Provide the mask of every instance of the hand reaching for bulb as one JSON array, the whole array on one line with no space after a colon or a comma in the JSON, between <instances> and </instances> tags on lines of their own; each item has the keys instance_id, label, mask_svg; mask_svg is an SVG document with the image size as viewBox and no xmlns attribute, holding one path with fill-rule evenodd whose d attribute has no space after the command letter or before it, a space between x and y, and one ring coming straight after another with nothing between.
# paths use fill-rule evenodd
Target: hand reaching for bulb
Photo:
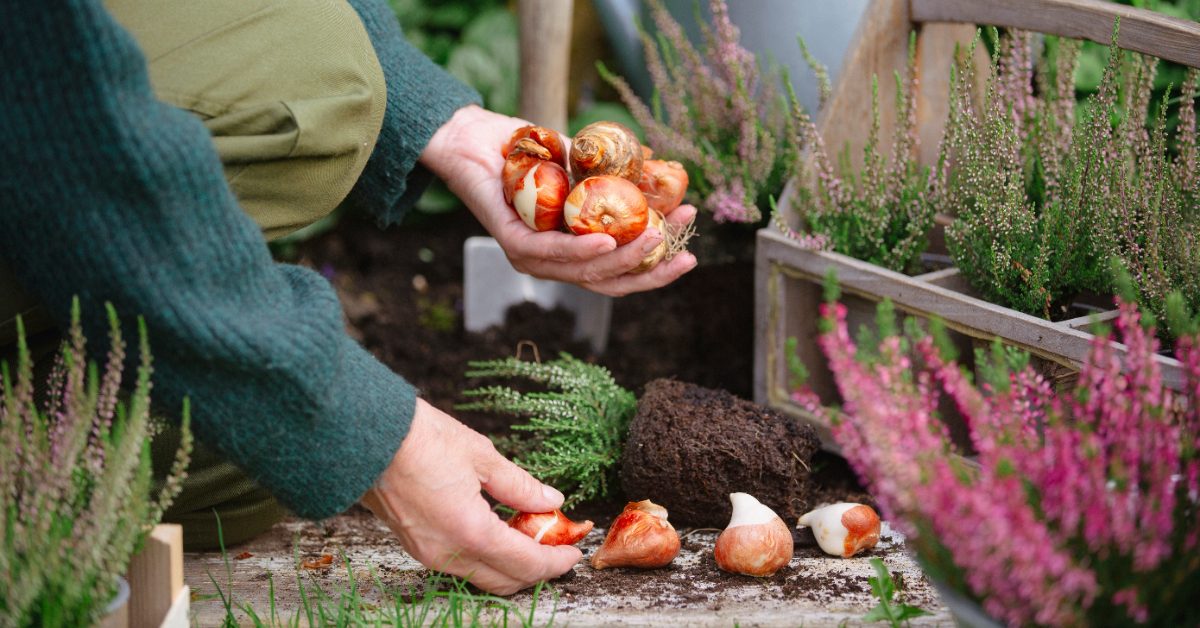
<instances>
[{"instance_id":1,"label":"hand reaching for bulb","mask_svg":"<svg viewBox=\"0 0 1200 628\"><path fill-rule=\"evenodd\" d=\"M388 468L361 501L395 533L409 554L429 568L466 578L471 583L494 594L507 595L567 572L582 556L576 547L541 545L506 524L491 509L480 490L518 511L546 512L562 506L563 497L558 491L546 486L500 455L486 438L419 398L410 430Z\"/></svg>"},{"instance_id":2,"label":"hand reaching for bulb","mask_svg":"<svg viewBox=\"0 0 1200 628\"><path fill-rule=\"evenodd\" d=\"M505 201L499 175L504 163L503 149L515 130L528 123L472 105L458 110L450 120L437 131L421 155L421 162L445 182L468 207L504 250L515 269L536 277L574 283L596 292L616 296L657 288L668 284L696 266L696 258L686 251L642 274L629 274L664 239L657 229L649 228L636 239L619 248L611 236L604 234L575 235L554 231L535 232L527 226ZM665 217L670 228L685 225L695 217L696 208L683 204Z\"/></svg>"}]
</instances>

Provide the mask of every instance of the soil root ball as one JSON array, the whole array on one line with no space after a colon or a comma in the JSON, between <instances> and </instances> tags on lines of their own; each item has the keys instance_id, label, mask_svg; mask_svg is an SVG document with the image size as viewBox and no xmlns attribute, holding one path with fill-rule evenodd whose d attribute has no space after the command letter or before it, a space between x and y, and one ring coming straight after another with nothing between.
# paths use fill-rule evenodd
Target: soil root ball
<instances>
[{"instance_id":1,"label":"soil root ball","mask_svg":"<svg viewBox=\"0 0 1200 628\"><path fill-rule=\"evenodd\" d=\"M658 379L648 383L630 427L622 460L621 481L627 497L649 498L666 507L677 526L724 527L731 517L730 492L749 492L780 515L791 527L807 509L812 487L810 473L812 457L821 445L812 427L760 405L738 398L730 393L667 379Z\"/></svg>"}]
</instances>

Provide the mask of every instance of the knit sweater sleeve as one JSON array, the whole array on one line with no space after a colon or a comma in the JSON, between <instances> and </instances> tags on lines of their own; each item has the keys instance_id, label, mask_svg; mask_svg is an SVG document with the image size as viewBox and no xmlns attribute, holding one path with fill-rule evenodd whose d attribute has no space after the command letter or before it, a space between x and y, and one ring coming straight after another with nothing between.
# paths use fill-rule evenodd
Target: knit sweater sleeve
<instances>
[{"instance_id":1,"label":"knit sweater sleeve","mask_svg":"<svg viewBox=\"0 0 1200 628\"><path fill-rule=\"evenodd\" d=\"M359 498L388 464L406 433L415 407L415 390L345 335L339 302L327 281L307 269L274 263L256 225L243 214L224 180L221 165L205 127L191 115L155 100L144 60L133 39L110 18L99 0L61 0L54 2L7 2L5 34L0 39L0 252L27 289L58 315L68 314L72 295L79 295L85 320L103 323L103 302L112 302L129 330L135 315L145 315L155 362L154 391L158 410L178 409L185 395L192 399L194 428L199 438L217 447L299 515L316 519L337 513ZM94 344L102 345L104 325L85 326Z\"/></svg>"},{"instance_id":2,"label":"knit sweater sleeve","mask_svg":"<svg viewBox=\"0 0 1200 628\"><path fill-rule=\"evenodd\" d=\"M395 14L384 0L348 0L360 16L376 51L387 85L387 103L382 127L374 150L361 176L347 199L351 205L370 212L384 225L398 224L433 179L432 174L416 161L434 133L457 109L482 100L475 91L447 73L405 40Z\"/></svg>"}]
</instances>

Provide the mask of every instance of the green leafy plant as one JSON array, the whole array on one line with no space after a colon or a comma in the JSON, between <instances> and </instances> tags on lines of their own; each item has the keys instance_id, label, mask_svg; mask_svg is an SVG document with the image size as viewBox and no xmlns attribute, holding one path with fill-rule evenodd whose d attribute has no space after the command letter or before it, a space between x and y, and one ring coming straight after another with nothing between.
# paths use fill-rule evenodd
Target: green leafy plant
<instances>
[{"instance_id":1,"label":"green leafy plant","mask_svg":"<svg viewBox=\"0 0 1200 628\"><path fill-rule=\"evenodd\" d=\"M902 586L897 585L887 567L881 559L876 557L869 559L877 576L867 578L872 590L873 596L880 602L863 617L863 622L886 622L895 628L899 628L907 624L909 620L919 617L933 614L921 608L903 603L899 593ZM900 576L896 576L895 580L900 580Z\"/></svg>"},{"instance_id":2,"label":"green leafy plant","mask_svg":"<svg viewBox=\"0 0 1200 628\"><path fill-rule=\"evenodd\" d=\"M793 91L789 90L799 150L807 151L807 158L797 161L796 180L791 206L799 223L799 230L793 230L780 212L775 212L776 225L807 248L826 248L900 272L920 272L920 254L928 247L927 234L934 224L930 170L918 163L916 157L915 61L916 39L914 32L910 42L906 76L895 75L895 106L898 122L889 160L880 149L880 117L878 80L872 83L872 123L864 151L862 168L857 173L847 153L843 152L835 166L826 150L825 143L812 119L799 104ZM821 83L821 94L829 94L827 71L810 55L801 40L801 48Z\"/></svg>"},{"instance_id":3,"label":"green leafy plant","mask_svg":"<svg viewBox=\"0 0 1200 628\"><path fill-rule=\"evenodd\" d=\"M544 363L523 361L515 358L470 363L469 377L521 378L557 389L543 392L522 392L507 386L491 386L465 391L464 396L475 401L459 405L457 409L496 412L529 419L527 423L514 425L517 436L500 441L499 448L513 458L514 462L539 479L560 489L566 496L564 509L589 499L606 496L620 460L629 423L636 411L636 398L632 392L616 384L609 372L601 366L585 363L563 352L558 359Z\"/></svg>"},{"instance_id":4,"label":"green leafy plant","mask_svg":"<svg viewBox=\"0 0 1200 628\"><path fill-rule=\"evenodd\" d=\"M517 114L519 95L519 31L516 17L503 0L461 0L454 2L440 2L436 0L389 0L408 41L453 75L478 91L488 109L509 115ZM441 181L434 181L418 201L415 207L423 214L441 214L459 209L463 204Z\"/></svg>"},{"instance_id":5,"label":"green leafy plant","mask_svg":"<svg viewBox=\"0 0 1200 628\"><path fill-rule=\"evenodd\" d=\"M712 25L696 19L705 40L701 50L690 41L681 26L658 0L649 3L657 34L642 33L647 66L655 89L650 103L644 103L624 80L599 65L601 76L614 87L646 133L647 142L658 158L680 161L688 171L690 194L717 222L758 223L769 196L778 196L796 158L786 141L791 134L786 102L778 89L779 72L761 70L753 54L739 44L740 31L731 22L725 0L711 0Z\"/></svg>"},{"instance_id":6,"label":"green leafy plant","mask_svg":"<svg viewBox=\"0 0 1200 628\"><path fill-rule=\"evenodd\" d=\"M1067 305L1079 292L1111 293L1113 279L1107 261L1113 255L1123 260L1136 279L1145 311L1162 314L1167 293L1175 290L1200 303L1200 249L1195 231L1198 220L1195 113L1197 72L1190 72L1180 112L1179 140L1172 154L1166 129L1167 100L1157 109L1150 106L1157 61L1118 49L1115 32L1099 90L1076 109L1074 81L1081 45L1076 41L1046 37L1045 54L1036 53L1034 36L1026 32L990 33L996 48L982 106L973 103L976 77L969 62L960 62L952 79L952 101L936 204L941 211L958 216L946 233L952 257L976 290L989 300L1049 319L1065 315Z\"/></svg>"},{"instance_id":7,"label":"green leafy plant","mask_svg":"<svg viewBox=\"0 0 1200 628\"><path fill-rule=\"evenodd\" d=\"M131 556L179 492L191 451L188 404L183 402L181 444L170 473L157 495L152 495L153 476L149 444L153 429L150 413L151 358L144 323L139 319L140 363L132 393L126 402L118 399L126 347L115 312L108 307L111 343L103 376L95 363L87 363L78 302L72 308L71 326L45 390L35 394L32 363L18 318L18 357L14 382L7 363L3 364L3 393L0 400L0 626L77 626L93 624L116 590L118 577L125 572Z\"/></svg>"}]
</instances>

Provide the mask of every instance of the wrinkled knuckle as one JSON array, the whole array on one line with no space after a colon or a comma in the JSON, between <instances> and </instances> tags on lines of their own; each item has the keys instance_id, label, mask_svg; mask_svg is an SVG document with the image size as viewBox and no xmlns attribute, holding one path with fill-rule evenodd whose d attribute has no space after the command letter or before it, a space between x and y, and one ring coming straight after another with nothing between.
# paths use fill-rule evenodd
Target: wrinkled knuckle
<instances>
[{"instance_id":1,"label":"wrinkled knuckle","mask_svg":"<svg viewBox=\"0 0 1200 628\"><path fill-rule=\"evenodd\" d=\"M485 553L494 541L491 535L480 529L468 529L461 532L459 542L463 554L467 556L478 556Z\"/></svg>"}]
</instances>

